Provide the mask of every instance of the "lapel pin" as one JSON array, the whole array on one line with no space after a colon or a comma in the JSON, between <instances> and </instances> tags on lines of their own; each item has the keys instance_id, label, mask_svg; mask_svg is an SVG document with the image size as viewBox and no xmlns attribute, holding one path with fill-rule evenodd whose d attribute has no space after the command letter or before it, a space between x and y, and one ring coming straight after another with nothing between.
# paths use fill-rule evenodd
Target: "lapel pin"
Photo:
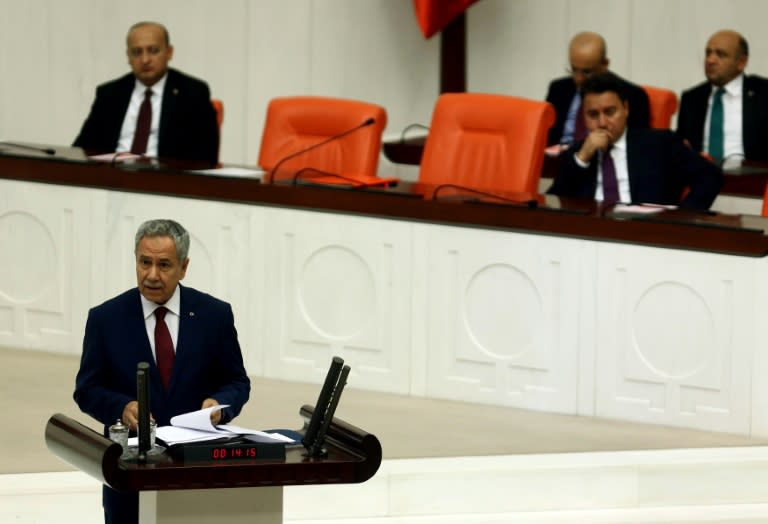
<instances>
[{"instance_id":1,"label":"lapel pin","mask_svg":"<svg viewBox=\"0 0 768 524\"><path fill-rule=\"evenodd\" d=\"M178 91L179 92L177 88L174 88L173 90L173 94L176 95L178 95Z\"/></svg>"},{"instance_id":2,"label":"lapel pin","mask_svg":"<svg viewBox=\"0 0 768 524\"><path fill-rule=\"evenodd\" d=\"M189 316L191 317L195 316L195 313L191 311L190 313L189 311Z\"/></svg>"},{"instance_id":3,"label":"lapel pin","mask_svg":"<svg viewBox=\"0 0 768 524\"><path fill-rule=\"evenodd\" d=\"M750 90L749 90L747 94L750 97L754 96L754 91Z\"/></svg>"}]
</instances>

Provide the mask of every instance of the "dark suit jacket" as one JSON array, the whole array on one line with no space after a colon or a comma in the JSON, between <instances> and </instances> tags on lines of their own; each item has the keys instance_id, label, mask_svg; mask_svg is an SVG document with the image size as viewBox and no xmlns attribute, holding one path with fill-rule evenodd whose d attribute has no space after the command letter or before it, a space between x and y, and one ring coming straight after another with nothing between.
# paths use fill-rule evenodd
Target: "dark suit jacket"
<instances>
[{"instance_id":1,"label":"dark suit jacket","mask_svg":"<svg viewBox=\"0 0 768 524\"><path fill-rule=\"evenodd\" d=\"M222 424L238 415L249 396L250 383L245 370L230 305L195 289L180 286L180 305L181 311L175 361L168 391L164 390L147 335L138 288L134 288L90 310L86 325L80 367L76 379L74 398L81 410L103 423L106 436L108 427L121 417L124 406L136 398L136 371L138 362L150 363L150 410L159 426L168 425L172 416L200 409L204 399L210 397L231 406L222 410ZM102 490L106 524L138 523L138 492L123 493L115 491L105 485Z\"/></svg>"},{"instance_id":2,"label":"dark suit jacket","mask_svg":"<svg viewBox=\"0 0 768 524\"><path fill-rule=\"evenodd\" d=\"M751 160L768 161L768 79L754 75L745 75L743 86L743 120L742 129L745 158ZM695 151L703 151L703 144L704 128L708 106L708 101L711 91L711 85L708 81L683 92L681 99L677 129L678 135L687 140Z\"/></svg>"},{"instance_id":3,"label":"dark suit jacket","mask_svg":"<svg viewBox=\"0 0 768 524\"><path fill-rule=\"evenodd\" d=\"M211 105L209 88L206 83L169 68L163 95L159 129L158 156L168 158L205 161L213 165L218 162L218 130L215 111ZM128 74L120 78L99 86L89 114L73 145L97 152L112 152L116 150L122 125L135 85L134 74Z\"/></svg>"},{"instance_id":4,"label":"dark suit jacket","mask_svg":"<svg viewBox=\"0 0 768 524\"><path fill-rule=\"evenodd\" d=\"M147 335L138 289L134 288L90 310L86 324L80 368L76 378L74 398L81 410L103 423L106 428L120 418L126 403L136 399L136 371L138 363L144 361L150 363L150 397L151 411L159 426L168 425L172 416L200 409L204 399L210 397L231 407L223 409L222 421L226 422L237 416L249 396L250 383L246 374L234 324L231 308L227 303L188 287L181 287L181 312L175 362L169 390L164 391Z\"/></svg>"},{"instance_id":5,"label":"dark suit jacket","mask_svg":"<svg viewBox=\"0 0 768 524\"><path fill-rule=\"evenodd\" d=\"M550 83L545 101L552 103L556 111L556 120L548 135L548 144L560 144L564 126L572 100L576 92L576 86L570 76L554 80ZM623 79L620 79L624 82L629 108L628 127L639 128L647 128L650 124L650 113L648 96L642 88Z\"/></svg>"},{"instance_id":6,"label":"dark suit jacket","mask_svg":"<svg viewBox=\"0 0 768 524\"><path fill-rule=\"evenodd\" d=\"M716 197L723 183L723 176L720 169L687 147L679 137L667 130L639 129L627 129L627 161L631 198L634 203L650 203L671 205L704 210L709 208ZM580 142L575 144L563 156L560 170L548 192L560 196L593 199L597 185L597 154L587 168L583 168L576 163L574 156L581 146ZM681 200L683 193L687 187L691 191Z\"/></svg>"}]
</instances>

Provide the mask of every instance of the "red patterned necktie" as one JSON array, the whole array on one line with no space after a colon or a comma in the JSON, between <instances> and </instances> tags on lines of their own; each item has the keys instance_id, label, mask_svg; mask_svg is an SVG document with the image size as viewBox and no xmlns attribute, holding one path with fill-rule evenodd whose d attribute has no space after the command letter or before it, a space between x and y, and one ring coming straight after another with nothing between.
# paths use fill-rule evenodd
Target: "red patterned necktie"
<instances>
[{"instance_id":1,"label":"red patterned necktie","mask_svg":"<svg viewBox=\"0 0 768 524\"><path fill-rule=\"evenodd\" d=\"M148 88L145 92L145 97L140 107L136 128L130 152L136 154L144 154L146 151L151 127L152 117L152 108L151 101L152 91Z\"/></svg>"},{"instance_id":2,"label":"red patterned necktie","mask_svg":"<svg viewBox=\"0 0 768 524\"><path fill-rule=\"evenodd\" d=\"M164 318L169 309L161 306L154 311L156 318L156 323L154 335L155 339L155 345L156 361L165 390L168 390L170 382L175 358L175 354L172 339L168 328Z\"/></svg>"}]
</instances>

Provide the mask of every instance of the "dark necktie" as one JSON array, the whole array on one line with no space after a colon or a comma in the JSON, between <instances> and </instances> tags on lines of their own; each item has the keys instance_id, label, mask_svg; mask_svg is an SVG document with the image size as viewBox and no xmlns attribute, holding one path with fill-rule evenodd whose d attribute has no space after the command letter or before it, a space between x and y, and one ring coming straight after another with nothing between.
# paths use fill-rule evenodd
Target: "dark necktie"
<instances>
[{"instance_id":1,"label":"dark necktie","mask_svg":"<svg viewBox=\"0 0 768 524\"><path fill-rule=\"evenodd\" d=\"M574 141L584 140L587 136L587 132L584 118L583 113L583 103L580 103L576 114L574 130Z\"/></svg>"},{"instance_id":2,"label":"dark necktie","mask_svg":"<svg viewBox=\"0 0 768 524\"><path fill-rule=\"evenodd\" d=\"M156 323L154 335L155 339L155 345L156 361L164 388L168 390L171 378L175 356L172 339L168 327L164 320L165 315L169 311L164 307L158 307L154 312L156 319Z\"/></svg>"},{"instance_id":3,"label":"dark necktie","mask_svg":"<svg viewBox=\"0 0 768 524\"><path fill-rule=\"evenodd\" d=\"M145 92L145 97L140 107L134 136L130 152L136 154L143 154L146 152L152 121L152 108L151 101L152 91L148 88Z\"/></svg>"},{"instance_id":4,"label":"dark necktie","mask_svg":"<svg viewBox=\"0 0 768 524\"><path fill-rule=\"evenodd\" d=\"M619 194L618 185L614 163L609 149L603 153L602 158L603 196L603 201L606 203L614 203L620 201Z\"/></svg>"},{"instance_id":5,"label":"dark necktie","mask_svg":"<svg viewBox=\"0 0 768 524\"><path fill-rule=\"evenodd\" d=\"M724 121L724 115L722 98L725 91L723 87L719 87L716 91L713 97L710 118L708 151L711 157L716 160L722 160L724 156L724 131L723 127Z\"/></svg>"}]
</instances>

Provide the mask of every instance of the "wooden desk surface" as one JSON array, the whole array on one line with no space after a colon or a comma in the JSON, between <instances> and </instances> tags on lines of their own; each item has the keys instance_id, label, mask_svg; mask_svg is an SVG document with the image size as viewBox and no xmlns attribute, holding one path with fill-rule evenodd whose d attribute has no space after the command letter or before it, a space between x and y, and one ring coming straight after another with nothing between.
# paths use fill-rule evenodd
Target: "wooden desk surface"
<instances>
[{"instance_id":1,"label":"wooden desk surface","mask_svg":"<svg viewBox=\"0 0 768 524\"><path fill-rule=\"evenodd\" d=\"M539 195L505 195L501 198L490 198L470 192L453 191L448 198L432 198L436 187L403 182L392 188L355 190L337 187L281 184L267 185L256 179L203 175L182 171L187 166L170 164L125 166L17 156L0 156L0 178L64 185L272 206L278 206L392 219L421 221L459 226L497 229L684 249L757 257L768 255L768 238L763 232L764 224L756 217L676 211L667 211L654 215L619 215L593 201L579 201Z\"/></svg>"}]
</instances>

